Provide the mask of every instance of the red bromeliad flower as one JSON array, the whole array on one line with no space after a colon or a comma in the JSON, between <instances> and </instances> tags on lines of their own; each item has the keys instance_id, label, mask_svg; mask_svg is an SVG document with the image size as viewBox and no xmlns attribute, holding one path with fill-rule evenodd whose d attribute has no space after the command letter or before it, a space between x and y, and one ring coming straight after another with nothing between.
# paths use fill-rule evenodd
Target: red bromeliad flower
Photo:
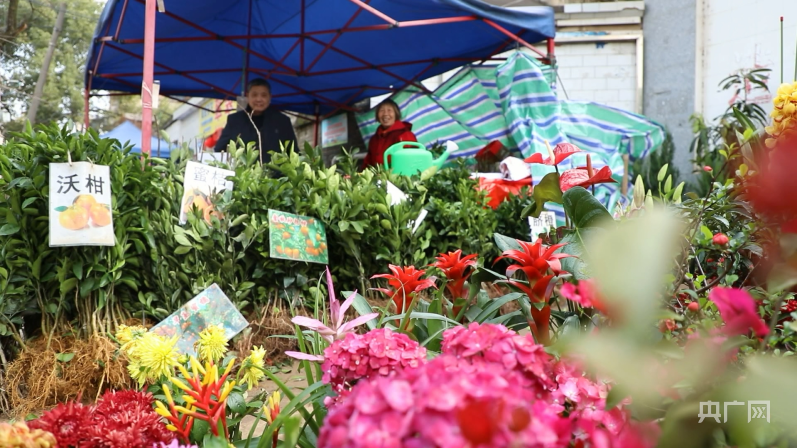
<instances>
[{"instance_id":1,"label":"red bromeliad flower","mask_svg":"<svg viewBox=\"0 0 797 448\"><path fill-rule=\"evenodd\" d=\"M747 334L751 328L757 336L762 337L769 333L769 329L757 313L755 301L748 292L736 288L714 287L709 294L709 300L714 301L725 323L724 331L726 335L730 336Z\"/></svg>"},{"instance_id":2,"label":"red bromeliad flower","mask_svg":"<svg viewBox=\"0 0 797 448\"><path fill-rule=\"evenodd\" d=\"M563 172L560 177L560 190L564 192L574 187L578 186L586 188L601 183L616 183L616 180L613 179L611 170L607 165L595 172L590 174L589 167L581 167Z\"/></svg>"},{"instance_id":3,"label":"red bromeliad flower","mask_svg":"<svg viewBox=\"0 0 797 448\"><path fill-rule=\"evenodd\" d=\"M560 259L572 256L564 253L556 254L554 252L568 243L549 246L542 245L541 239L537 239L534 243L517 240L522 250L512 249L505 251L495 260L508 259L514 260L517 264L510 265L507 269L506 276L511 278L517 271L522 271L526 276L528 284L513 280L506 280L506 282L527 294L532 303L530 310L533 321L528 323L537 341L544 344L549 341L549 322L551 309L547 302L552 290L551 280L561 271ZM542 307L538 308L534 303L543 303ZM548 274L549 269L554 274Z\"/></svg>"},{"instance_id":4,"label":"red bromeliad flower","mask_svg":"<svg viewBox=\"0 0 797 448\"><path fill-rule=\"evenodd\" d=\"M392 274L380 274L372 276L371 279L380 278L388 279L388 284L393 289L379 288L373 289L389 296L396 307L398 313L405 313L410 307L414 293L431 287L435 287L435 278L419 279L425 274L425 270L418 270L414 266L402 267L391 265L388 266Z\"/></svg>"},{"instance_id":5,"label":"red bromeliad flower","mask_svg":"<svg viewBox=\"0 0 797 448\"><path fill-rule=\"evenodd\" d=\"M573 154L583 151L578 148L578 147L570 143L559 143L552 151L548 144L549 157L544 159L542 153L536 153L532 155L524 160L527 163L541 164L551 166L556 166Z\"/></svg>"},{"instance_id":6,"label":"red bromeliad flower","mask_svg":"<svg viewBox=\"0 0 797 448\"><path fill-rule=\"evenodd\" d=\"M445 286L450 295L450 299L452 303L452 313L454 317L458 316L462 307L454 305L457 300L466 298L465 295L464 284L473 272L471 268L475 268L477 264L475 260L479 254L473 254L462 257L462 250L446 253L436 257L437 261L431 265L443 271L447 279Z\"/></svg>"}]
</instances>

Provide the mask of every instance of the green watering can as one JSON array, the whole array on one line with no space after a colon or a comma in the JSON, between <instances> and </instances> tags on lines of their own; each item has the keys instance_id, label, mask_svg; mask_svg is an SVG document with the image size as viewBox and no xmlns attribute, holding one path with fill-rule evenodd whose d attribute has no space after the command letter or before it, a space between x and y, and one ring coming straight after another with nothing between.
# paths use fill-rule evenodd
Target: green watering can
<instances>
[{"instance_id":1,"label":"green watering can","mask_svg":"<svg viewBox=\"0 0 797 448\"><path fill-rule=\"evenodd\" d=\"M454 142L448 141L446 144L446 150L439 158L434 159L433 155L423 144L416 142L399 142L389 147L384 154L384 164L386 169L391 170L396 174L411 176L419 173L423 173L428 169L434 167L439 170L447 160L450 155L459 148Z\"/></svg>"}]
</instances>

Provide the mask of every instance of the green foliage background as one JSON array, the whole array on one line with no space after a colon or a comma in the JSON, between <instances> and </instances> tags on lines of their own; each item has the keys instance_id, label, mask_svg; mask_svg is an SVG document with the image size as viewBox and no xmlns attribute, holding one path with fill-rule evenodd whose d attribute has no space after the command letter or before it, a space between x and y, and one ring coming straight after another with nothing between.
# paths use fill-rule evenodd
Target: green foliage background
<instances>
[{"instance_id":1,"label":"green foliage background","mask_svg":"<svg viewBox=\"0 0 797 448\"><path fill-rule=\"evenodd\" d=\"M443 170L423 182L378 171L353 172L351 167L325 167L319 153L308 147L304 153L275 153L270 167L259 167L257 151L239 146L230 164L222 166L235 171L234 190L214 199L223 218L208 225L196 211L184 227L177 224L184 169L190 153L168 160L154 159L142 166L139 156L127 153L116 141L101 139L94 131L78 135L53 126L12 134L6 145L0 148L0 224L0 336L17 337L23 322L35 322L41 315L41 329L48 333L69 324L80 333L107 332L129 315L163 318L205 288L216 282L241 309L260 305L279 297L298 306L324 270L320 265L269 258L268 208L319 218L327 229L330 265L339 289L368 291L370 275L386 272L388 264L426 266L441 252L461 249L466 253L479 253L488 263L499 254L492 237L497 228L520 237L528 235L527 225L517 218L525 204L520 198L506 203L494 212L463 164ZM66 161L68 147L73 160L89 160L111 166L114 224L117 241L116 247L49 248L48 239L48 163ZM392 207L383 183L389 180L408 195L408 200ZM430 212L414 234L409 224L425 208ZM283 174L278 180L265 175L266 168Z\"/></svg>"}]
</instances>

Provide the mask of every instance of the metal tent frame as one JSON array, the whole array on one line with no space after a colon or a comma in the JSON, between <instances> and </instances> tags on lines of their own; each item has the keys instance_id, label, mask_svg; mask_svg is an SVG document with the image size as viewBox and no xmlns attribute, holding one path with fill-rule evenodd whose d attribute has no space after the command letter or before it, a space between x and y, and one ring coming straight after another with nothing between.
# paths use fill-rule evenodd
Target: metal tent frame
<instances>
[{"instance_id":1,"label":"metal tent frame","mask_svg":"<svg viewBox=\"0 0 797 448\"><path fill-rule=\"evenodd\" d=\"M386 93L398 91L410 85L427 90L419 81L426 72L440 62L461 63L482 63L515 46L528 48L547 64L555 64L554 37L546 38L547 48L545 53L495 21L475 14L452 17L399 21L370 5L370 0L347 0L358 7L342 28L310 31L305 30L305 0L301 0L301 32L297 34L268 34L220 35L163 8L162 0L123 0L121 13L115 30L111 30L112 21L108 21L95 39L99 46L93 66L88 66L84 96L84 121L87 128L89 123L88 104L90 96L103 96L92 92L94 78L112 79L129 88L127 92L109 95L142 94L142 153L149 154L151 150L153 90L155 76L178 75L207 87L216 98L235 99L237 95L233 90L240 84L242 92L251 74L258 75L294 91L274 95L274 99L285 100L289 97L302 95L314 98L312 103L303 102L287 103L299 107L314 106L315 143L318 144L318 128L322 119L341 110L352 111L348 103L370 90ZM335 47L336 42L343 34L413 27L423 27L468 21L479 21L505 35L506 39L486 57L472 58L439 58L398 62L376 66L356 55ZM186 70L155 61L155 43L197 41L225 42L231 49L244 50L246 55L244 67ZM350 85L310 91L292 85L272 75L309 77L342 73L354 73L366 70L376 70L401 82L396 86ZM97 73L105 48L111 49L143 61L143 73ZM119 39L128 5L135 2L144 5L144 38ZM199 32L201 36L165 37L155 39L155 17L159 12ZM250 43L257 39L286 39L296 39L288 51L278 60L250 49ZM330 51L357 63L357 66L328 70L313 70L321 58ZM199 77L203 74L242 71L243 75L233 88L223 88ZM363 13L375 16L385 23L366 26L349 26ZM410 78L396 74L391 68L420 64L423 68ZM167 92L164 96L184 102L175 96L209 96L188 90ZM334 100L323 94L335 91L355 90L354 93L342 101ZM305 47L308 42L324 47L312 60L305 55ZM253 57L274 65L273 69L263 71L250 66ZM284 63L298 49L300 62L298 71ZM143 44L143 56L124 48L124 44ZM252 6L253 0L249 0L248 31L252 30ZM139 85L123 78L138 76L143 75L143 83ZM320 104L331 106L333 110L321 116Z\"/></svg>"}]
</instances>

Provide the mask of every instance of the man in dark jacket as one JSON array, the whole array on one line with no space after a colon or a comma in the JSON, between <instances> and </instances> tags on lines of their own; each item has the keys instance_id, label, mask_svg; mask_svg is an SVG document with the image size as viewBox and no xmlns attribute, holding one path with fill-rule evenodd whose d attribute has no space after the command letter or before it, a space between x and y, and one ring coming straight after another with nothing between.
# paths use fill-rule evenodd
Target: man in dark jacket
<instances>
[{"instance_id":1,"label":"man in dark jacket","mask_svg":"<svg viewBox=\"0 0 797 448\"><path fill-rule=\"evenodd\" d=\"M288 148L296 148L296 136L289 118L278 111L269 108L271 101L271 86L265 79L257 78L249 83L246 96L248 105L246 111L241 111L231 114L227 118L227 122L215 146L215 152L227 151L228 143L235 142L240 137L245 143L254 142L261 152L261 159L264 164L271 162L270 151L279 151L282 145Z\"/></svg>"}]
</instances>

